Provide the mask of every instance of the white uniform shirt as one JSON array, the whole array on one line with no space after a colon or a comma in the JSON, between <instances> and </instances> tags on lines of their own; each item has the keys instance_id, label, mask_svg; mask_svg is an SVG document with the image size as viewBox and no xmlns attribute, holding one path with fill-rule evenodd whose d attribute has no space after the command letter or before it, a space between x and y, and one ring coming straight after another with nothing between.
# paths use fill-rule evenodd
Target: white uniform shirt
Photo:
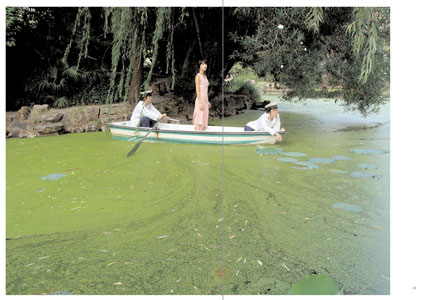
<instances>
[{"instance_id":1,"label":"white uniform shirt","mask_svg":"<svg viewBox=\"0 0 445 300\"><path fill-rule=\"evenodd\" d=\"M269 114L267 113L262 114L257 120L249 122L247 125L256 131L266 131L270 133L271 135L275 135L276 132L280 130L280 126L281 126L279 114L277 114L277 117L271 120L269 118Z\"/></svg>"},{"instance_id":2,"label":"white uniform shirt","mask_svg":"<svg viewBox=\"0 0 445 300\"><path fill-rule=\"evenodd\" d=\"M131 117L131 122L134 126L138 126L141 117L144 116L149 118L153 120L157 120L161 114L150 102L147 106L144 101L139 101L134 110Z\"/></svg>"}]
</instances>

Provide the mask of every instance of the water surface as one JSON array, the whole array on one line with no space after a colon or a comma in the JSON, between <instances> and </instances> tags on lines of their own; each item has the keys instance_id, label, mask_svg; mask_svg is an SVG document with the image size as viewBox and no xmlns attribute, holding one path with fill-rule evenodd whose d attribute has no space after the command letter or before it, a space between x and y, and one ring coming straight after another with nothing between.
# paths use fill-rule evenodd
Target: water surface
<instances>
[{"instance_id":1,"label":"water surface","mask_svg":"<svg viewBox=\"0 0 445 300\"><path fill-rule=\"evenodd\" d=\"M280 104L281 125L287 130L282 144L259 147L253 146L225 146L203 145L143 143L133 157L125 158L135 143L113 140L107 132L85 133L30 139L7 139L6 144L6 293L11 294L58 294L62 291L75 294L149 294L172 295L267 294L286 295L293 286L311 274L324 274L333 280L345 294L389 294L390 278L389 241L389 109L384 106L380 114L364 119L354 113L344 113L341 106L325 100L312 100L302 104ZM261 115L262 111L248 111L224 120L226 126L242 126ZM352 203L361 209L360 213L332 207L334 203ZM370 173L378 171L381 180L348 176L354 172ZM379 149L383 151L377 155L358 154L350 149ZM67 174L57 180L41 180L46 174ZM378 170L359 169L358 164L378 165ZM330 164L310 162L310 158L328 159ZM341 130L367 126L369 130ZM217 126L222 121L211 121Z\"/></svg>"}]
</instances>

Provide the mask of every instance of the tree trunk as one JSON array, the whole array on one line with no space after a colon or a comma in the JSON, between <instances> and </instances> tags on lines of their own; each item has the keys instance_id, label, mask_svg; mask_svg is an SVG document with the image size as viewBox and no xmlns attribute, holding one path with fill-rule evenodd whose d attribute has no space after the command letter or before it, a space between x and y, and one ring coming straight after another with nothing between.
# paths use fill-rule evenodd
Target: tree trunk
<instances>
[{"instance_id":1,"label":"tree trunk","mask_svg":"<svg viewBox=\"0 0 445 300\"><path fill-rule=\"evenodd\" d=\"M200 55L201 59L203 59L203 50L200 35L199 27L198 22L195 11L195 8L192 8L193 17L195 25L197 36L197 40L199 45Z\"/></svg>"},{"instance_id":2,"label":"tree trunk","mask_svg":"<svg viewBox=\"0 0 445 300\"><path fill-rule=\"evenodd\" d=\"M189 65L190 57L192 55L194 47L196 43L196 41L193 41L186 54L182 67L181 72L181 76L179 77L183 77L186 72L187 69Z\"/></svg>"},{"instance_id":3,"label":"tree trunk","mask_svg":"<svg viewBox=\"0 0 445 300\"><path fill-rule=\"evenodd\" d=\"M132 68L133 71L129 90L128 102L131 106L132 105L136 104L139 100L139 90L142 83L142 58L139 56L141 44L138 41L136 52L135 50L136 55L133 59Z\"/></svg>"}]
</instances>

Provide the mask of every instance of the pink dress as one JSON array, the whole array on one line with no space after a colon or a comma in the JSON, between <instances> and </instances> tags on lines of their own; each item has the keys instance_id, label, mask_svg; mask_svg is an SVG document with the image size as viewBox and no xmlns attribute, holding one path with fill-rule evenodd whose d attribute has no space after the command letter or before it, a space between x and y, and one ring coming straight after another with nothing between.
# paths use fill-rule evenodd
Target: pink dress
<instances>
[{"instance_id":1,"label":"pink dress","mask_svg":"<svg viewBox=\"0 0 445 300\"><path fill-rule=\"evenodd\" d=\"M201 100L203 104L203 110L200 109L198 98L196 98L195 102L195 106L193 118L193 124L196 125L201 125L203 129L204 128L207 128L208 124L209 109L208 102L208 89L209 83L206 77L198 73L200 77L200 92Z\"/></svg>"}]
</instances>

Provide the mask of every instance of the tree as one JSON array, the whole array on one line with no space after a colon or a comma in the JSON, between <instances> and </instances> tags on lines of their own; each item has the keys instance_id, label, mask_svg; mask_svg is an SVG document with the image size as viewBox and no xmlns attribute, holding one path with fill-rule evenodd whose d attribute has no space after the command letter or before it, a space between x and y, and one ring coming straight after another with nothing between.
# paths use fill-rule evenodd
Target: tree
<instances>
[{"instance_id":1,"label":"tree","mask_svg":"<svg viewBox=\"0 0 445 300\"><path fill-rule=\"evenodd\" d=\"M377 110L384 99L384 91L388 88L389 76L389 8L245 8L233 10L232 14L237 15L239 19L249 18L256 28L254 34L231 33L231 39L242 47L234 51L233 56L250 65L261 75L271 74L275 82L292 89L286 94L287 98L297 97L301 99L315 96L317 88L324 87L324 93L327 94L327 86L336 88L335 96L343 98L346 108L359 110L363 115Z\"/></svg>"}]
</instances>

